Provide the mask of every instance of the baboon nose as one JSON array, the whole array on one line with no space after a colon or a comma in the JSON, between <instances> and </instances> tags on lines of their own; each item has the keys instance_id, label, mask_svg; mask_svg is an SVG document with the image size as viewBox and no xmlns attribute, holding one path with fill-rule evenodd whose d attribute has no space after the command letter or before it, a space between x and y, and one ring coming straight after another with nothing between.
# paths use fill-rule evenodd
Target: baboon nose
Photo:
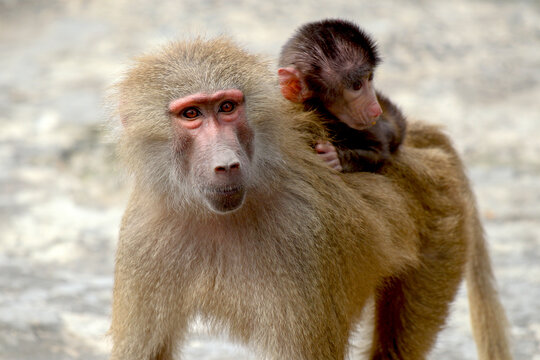
<instances>
[{"instance_id":1,"label":"baboon nose","mask_svg":"<svg viewBox=\"0 0 540 360\"><path fill-rule=\"evenodd\" d=\"M379 104L375 104L371 106L370 106L368 110L368 112L369 116L373 119L375 119L382 115L383 112L382 109Z\"/></svg>"},{"instance_id":2,"label":"baboon nose","mask_svg":"<svg viewBox=\"0 0 540 360\"><path fill-rule=\"evenodd\" d=\"M239 170L240 168L240 163L236 161L229 164L223 165L219 165L214 168L215 173L224 173L235 172Z\"/></svg>"}]
</instances>

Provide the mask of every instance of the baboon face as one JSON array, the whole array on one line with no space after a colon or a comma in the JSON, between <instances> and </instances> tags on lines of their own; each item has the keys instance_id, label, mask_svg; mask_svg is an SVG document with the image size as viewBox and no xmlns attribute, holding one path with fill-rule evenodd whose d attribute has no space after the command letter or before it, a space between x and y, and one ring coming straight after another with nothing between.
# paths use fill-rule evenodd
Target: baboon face
<instances>
[{"instance_id":1,"label":"baboon face","mask_svg":"<svg viewBox=\"0 0 540 360\"><path fill-rule=\"evenodd\" d=\"M169 104L169 110L171 115L174 132L173 139L173 147L185 173L194 188L212 211L220 213L226 213L237 209L243 204L246 193L252 154L253 132L247 121L243 93L237 89L228 89L210 93L198 93L176 99Z\"/></svg>"}]
</instances>

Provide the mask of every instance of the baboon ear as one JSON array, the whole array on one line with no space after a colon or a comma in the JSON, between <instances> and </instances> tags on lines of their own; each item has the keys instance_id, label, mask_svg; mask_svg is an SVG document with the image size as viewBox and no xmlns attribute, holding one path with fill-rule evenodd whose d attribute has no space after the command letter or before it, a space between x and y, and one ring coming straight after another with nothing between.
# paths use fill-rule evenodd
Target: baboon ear
<instances>
[{"instance_id":1,"label":"baboon ear","mask_svg":"<svg viewBox=\"0 0 540 360\"><path fill-rule=\"evenodd\" d=\"M287 67L278 69L278 74L282 95L287 99L295 103L302 103L311 97L312 93L307 87L304 81L300 72L296 68L292 67Z\"/></svg>"}]
</instances>

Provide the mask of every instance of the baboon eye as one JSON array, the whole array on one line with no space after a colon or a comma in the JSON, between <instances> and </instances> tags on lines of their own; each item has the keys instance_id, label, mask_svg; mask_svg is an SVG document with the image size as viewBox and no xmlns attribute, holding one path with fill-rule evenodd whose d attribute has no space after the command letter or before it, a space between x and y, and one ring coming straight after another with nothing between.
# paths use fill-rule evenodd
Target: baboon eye
<instances>
[{"instance_id":1,"label":"baboon eye","mask_svg":"<svg viewBox=\"0 0 540 360\"><path fill-rule=\"evenodd\" d=\"M368 81L372 81L374 77L374 73L372 71L368 76Z\"/></svg>"},{"instance_id":2,"label":"baboon eye","mask_svg":"<svg viewBox=\"0 0 540 360\"><path fill-rule=\"evenodd\" d=\"M189 119L193 119L201 115L200 111L196 108L192 107L183 111L182 114L183 117Z\"/></svg>"},{"instance_id":3,"label":"baboon eye","mask_svg":"<svg viewBox=\"0 0 540 360\"><path fill-rule=\"evenodd\" d=\"M230 112L234 110L235 109L235 105L234 103L230 101L225 101L227 102L222 103L219 109L221 113L222 112Z\"/></svg>"},{"instance_id":4,"label":"baboon eye","mask_svg":"<svg viewBox=\"0 0 540 360\"><path fill-rule=\"evenodd\" d=\"M357 81L352 85L352 89L355 91L357 91L361 89L363 85L362 81L360 80L358 81Z\"/></svg>"}]
</instances>

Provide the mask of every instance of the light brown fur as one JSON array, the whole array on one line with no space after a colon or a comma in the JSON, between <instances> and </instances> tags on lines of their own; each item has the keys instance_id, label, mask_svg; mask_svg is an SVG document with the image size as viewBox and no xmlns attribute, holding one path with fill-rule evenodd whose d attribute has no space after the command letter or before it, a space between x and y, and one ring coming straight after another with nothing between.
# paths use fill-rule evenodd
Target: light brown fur
<instances>
[{"instance_id":1,"label":"light brown fur","mask_svg":"<svg viewBox=\"0 0 540 360\"><path fill-rule=\"evenodd\" d=\"M328 169L309 145L321 136L317 118L281 98L277 82L265 61L245 52L226 39L172 43L160 52L140 58L117 86L118 113L125 125L119 144L119 153L134 178L134 189L123 219L117 251L111 333L113 342L112 359L172 359L184 339L189 322L199 315L219 331L226 331L232 340L248 345L264 359L344 359L348 349L349 336L368 298L375 295L377 316L371 359L424 359L447 316L449 307L465 271L472 289L472 305L480 314L474 324L479 326L481 359L509 359L502 320L504 316L491 281L491 270L472 194L461 164L447 138L436 128L412 122L406 143L381 174L365 173L342 174ZM183 166L190 161L171 149L174 135L167 109L168 102L192 93L238 88L244 93L249 125L254 133L254 154L249 164L246 201L238 210L225 213L212 212L197 195L195 179Z\"/></svg>"}]
</instances>

